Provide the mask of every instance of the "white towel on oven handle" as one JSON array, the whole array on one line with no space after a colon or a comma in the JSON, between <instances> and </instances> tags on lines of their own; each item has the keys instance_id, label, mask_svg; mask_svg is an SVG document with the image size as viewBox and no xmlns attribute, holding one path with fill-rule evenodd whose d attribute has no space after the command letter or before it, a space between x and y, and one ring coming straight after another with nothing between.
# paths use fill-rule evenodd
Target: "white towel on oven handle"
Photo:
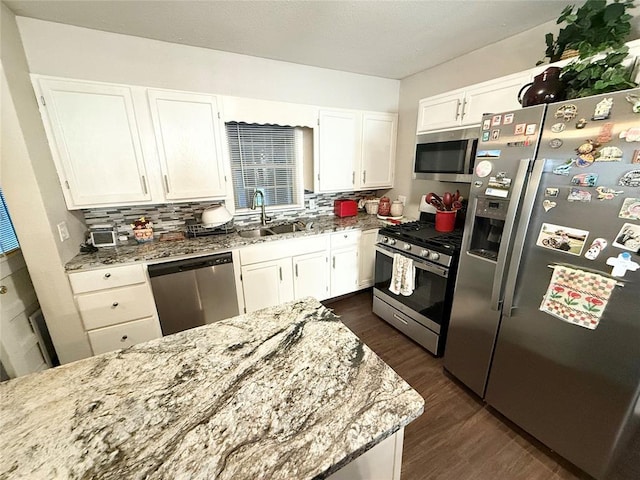
<instances>
[{"instance_id":1,"label":"white towel on oven handle","mask_svg":"<svg viewBox=\"0 0 640 480\"><path fill-rule=\"evenodd\" d=\"M413 264L413 260L400 254L394 254L393 258L392 275L389 290L396 295L408 296L412 294L415 287L415 268Z\"/></svg>"}]
</instances>

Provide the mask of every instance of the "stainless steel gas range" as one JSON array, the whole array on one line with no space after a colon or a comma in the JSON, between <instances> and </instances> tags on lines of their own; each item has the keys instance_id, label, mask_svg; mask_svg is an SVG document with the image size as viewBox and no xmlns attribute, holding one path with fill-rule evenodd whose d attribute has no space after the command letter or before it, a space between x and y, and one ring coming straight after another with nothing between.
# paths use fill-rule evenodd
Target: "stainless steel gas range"
<instances>
[{"instance_id":1,"label":"stainless steel gas range","mask_svg":"<svg viewBox=\"0 0 640 480\"><path fill-rule=\"evenodd\" d=\"M453 297L462 234L462 230L446 233L436 232L434 223L423 213L420 221L412 222L383 228L379 232L376 248L375 273L375 283L373 291L373 312L438 357L443 354ZM398 294L393 293L390 289L394 273L394 263L398 274L397 266L404 259L412 260L413 278L412 287Z\"/></svg>"}]
</instances>

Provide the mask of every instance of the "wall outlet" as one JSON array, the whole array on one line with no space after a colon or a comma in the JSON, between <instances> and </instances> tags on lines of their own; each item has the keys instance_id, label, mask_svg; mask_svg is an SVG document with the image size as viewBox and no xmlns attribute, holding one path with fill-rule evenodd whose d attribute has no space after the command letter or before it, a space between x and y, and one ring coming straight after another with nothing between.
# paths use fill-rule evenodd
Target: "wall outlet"
<instances>
[{"instance_id":1,"label":"wall outlet","mask_svg":"<svg viewBox=\"0 0 640 480\"><path fill-rule=\"evenodd\" d=\"M309 199L308 204L308 208L311 212L312 211L316 210L317 206L316 204L316 200L314 199Z\"/></svg>"},{"instance_id":2,"label":"wall outlet","mask_svg":"<svg viewBox=\"0 0 640 480\"><path fill-rule=\"evenodd\" d=\"M406 196L402 195L400 195L399 194L398 199L403 205L404 206L406 206Z\"/></svg>"},{"instance_id":3,"label":"wall outlet","mask_svg":"<svg viewBox=\"0 0 640 480\"><path fill-rule=\"evenodd\" d=\"M64 221L57 224L58 234L59 232L60 241L63 242L68 239L70 238L69 232L65 221Z\"/></svg>"}]
</instances>

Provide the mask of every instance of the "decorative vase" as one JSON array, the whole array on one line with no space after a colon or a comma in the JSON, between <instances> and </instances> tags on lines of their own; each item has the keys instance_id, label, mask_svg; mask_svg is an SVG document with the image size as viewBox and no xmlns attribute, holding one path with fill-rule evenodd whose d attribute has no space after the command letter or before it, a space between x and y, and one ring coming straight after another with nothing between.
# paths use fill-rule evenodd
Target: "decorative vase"
<instances>
[{"instance_id":1,"label":"decorative vase","mask_svg":"<svg viewBox=\"0 0 640 480\"><path fill-rule=\"evenodd\" d=\"M558 67L549 67L542 73L534 77L534 81L523 86L518 93L518 101L524 107L546 103L553 103L564 99L564 88L560 78L561 69ZM526 92L522 96L522 92L528 87Z\"/></svg>"},{"instance_id":2,"label":"decorative vase","mask_svg":"<svg viewBox=\"0 0 640 480\"><path fill-rule=\"evenodd\" d=\"M390 215L393 217L398 217L402 216L403 212L403 208L404 206L400 200L397 200L392 202L390 209Z\"/></svg>"}]
</instances>

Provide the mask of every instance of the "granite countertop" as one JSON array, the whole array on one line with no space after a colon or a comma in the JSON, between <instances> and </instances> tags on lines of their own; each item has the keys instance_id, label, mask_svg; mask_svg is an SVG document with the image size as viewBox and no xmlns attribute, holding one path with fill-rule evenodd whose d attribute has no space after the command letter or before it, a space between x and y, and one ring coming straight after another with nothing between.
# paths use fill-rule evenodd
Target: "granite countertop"
<instances>
[{"instance_id":1,"label":"granite countertop","mask_svg":"<svg viewBox=\"0 0 640 480\"><path fill-rule=\"evenodd\" d=\"M342 230L359 229L365 230L379 228L388 225L385 221L378 219L376 215L369 215L365 213L361 213L356 216L340 218L333 215L326 215L307 219L301 218L305 223L313 222L311 229L293 233L253 238L245 238L235 233L196 238L179 241L168 241L164 242L156 241L148 243L113 247L101 247L97 253L79 253L64 266L67 272L103 267L107 265L136 263L137 262L153 262L171 260L209 254L254 244L328 233ZM261 227L257 225L237 227L238 231ZM273 222L268 225L277 225L283 222Z\"/></svg>"},{"instance_id":2,"label":"granite countertop","mask_svg":"<svg viewBox=\"0 0 640 480\"><path fill-rule=\"evenodd\" d=\"M94 357L0 384L0 478L227 479L297 479L324 478L418 417L424 409L424 399L343 325L332 312L310 297Z\"/></svg>"}]
</instances>

